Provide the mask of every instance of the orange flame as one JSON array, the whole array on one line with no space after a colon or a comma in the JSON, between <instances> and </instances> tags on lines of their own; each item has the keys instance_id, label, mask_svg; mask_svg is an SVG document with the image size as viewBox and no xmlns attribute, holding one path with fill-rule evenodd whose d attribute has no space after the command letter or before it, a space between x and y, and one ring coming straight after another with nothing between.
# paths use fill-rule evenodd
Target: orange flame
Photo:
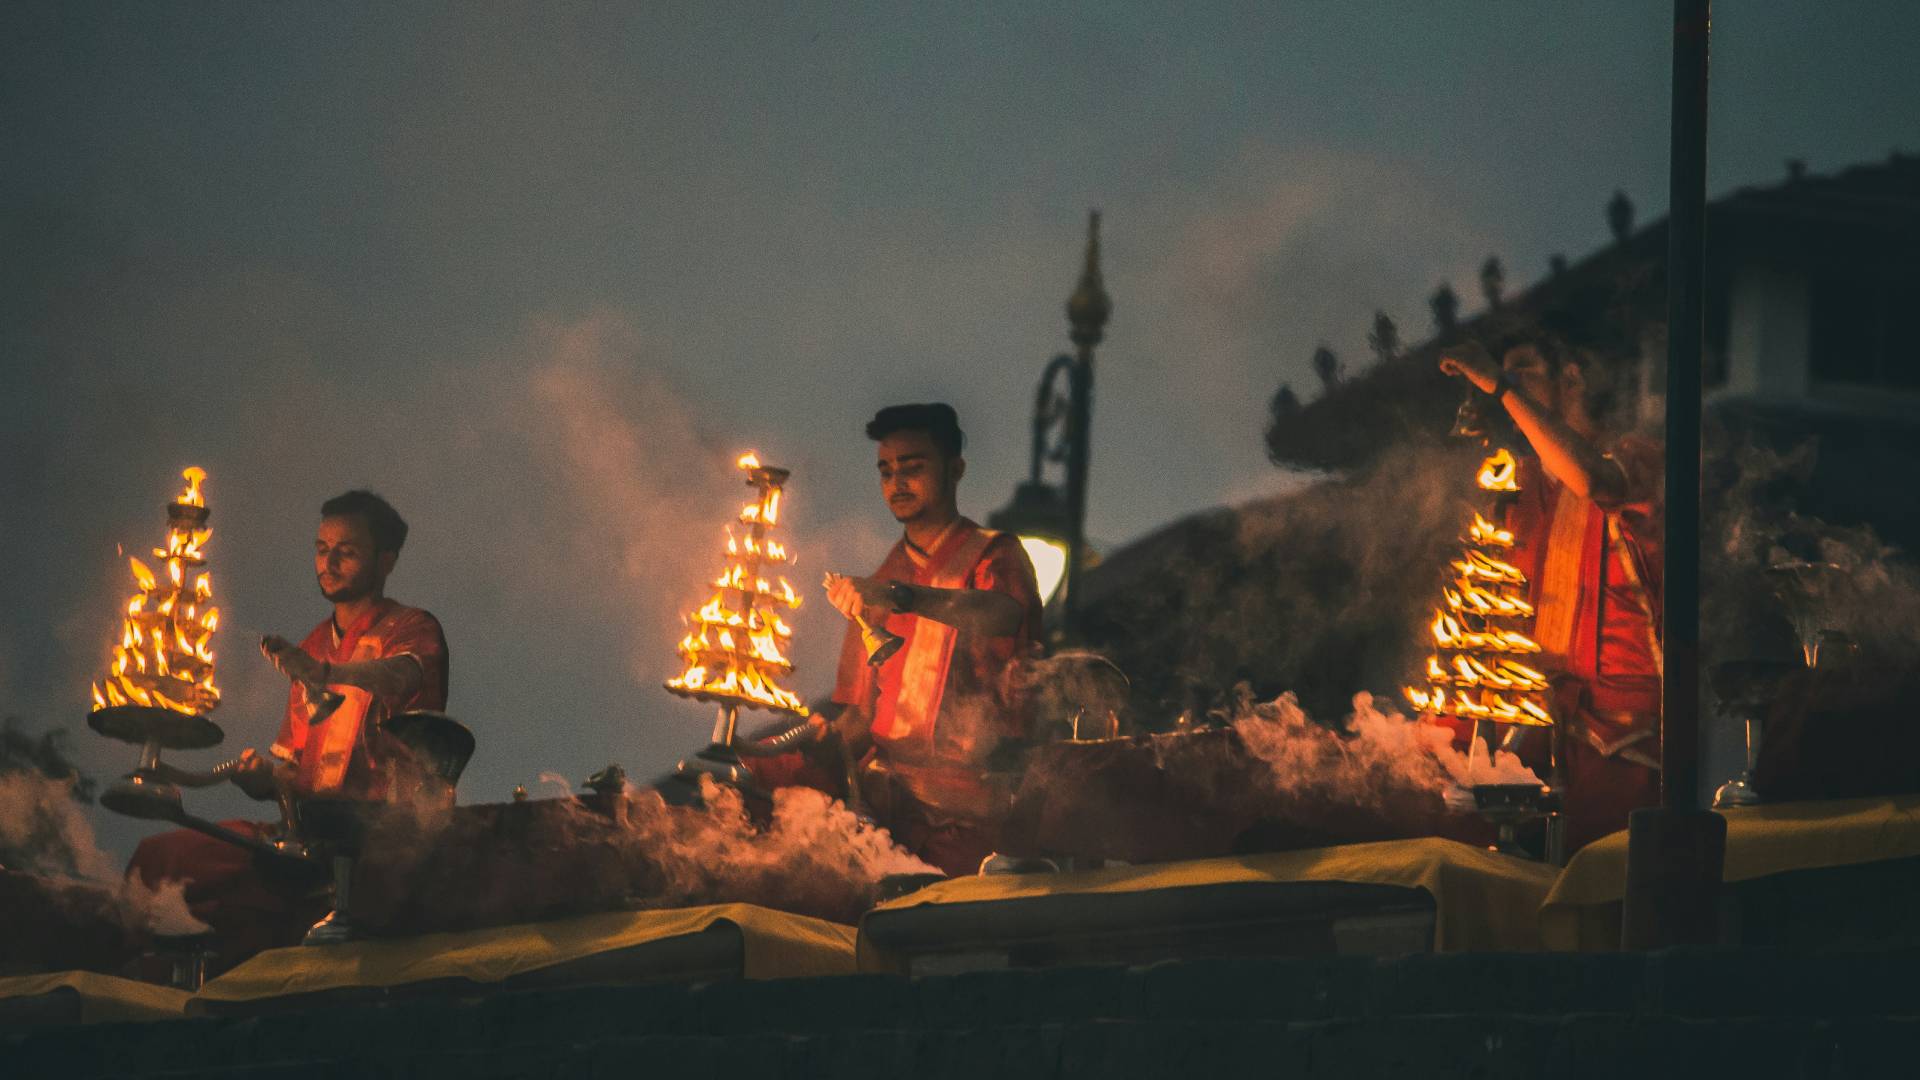
<instances>
[{"instance_id":1,"label":"orange flame","mask_svg":"<svg viewBox=\"0 0 1920 1080\"><path fill-rule=\"evenodd\" d=\"M1504 547L1512 547L1515 541L1513 534L1509 531L1497 528L1476 511L1469 532L1469 538L1473 543Z\"/></svg>"},{"instance_id":2,"label":"orange flame","mask_svg":"<svg viewBox=\"0 0 1920 1080\"><path fill-rule=\"evenodd\" d=\"M204 549L213 534L209 528L182 528L177 522L168 529L165 546L152 549L155 557L164 560L164 578L137 557L128 558L137 591L125 607L122 629L106 678L90 686L93 709L130 705L162 708L189 714L204 714L219 705L220 692L216 684L212 639L218 625L218 608L201 606L213 598L211 574L199 571L188 580L187 567L204 565ZM182 473L188 484L174 502L186 506L205 507L205 471L196 467Z\"/></svg>"},{"instance_id":3,"label":"orange flame","mask_svg":"<svg viewBox=\"0 0 1920 1080\"><path fill-rule=\"evenodd\" d=\"M175 501L181 504L204 508L205 503L201 487L207 476L205 470L198 467L189 467L181 474L188 484Z\"/></svg>"},{"instance_id":4,"label":"orange flame","mask_svg":"<svg viewBox=\"0 0 1920 1080\"><path fill-rule=\"evenodd\" d=\"M1497 492L1515 492L1519 490L1516 478L1517 462L1506 448L1500 448L1485 460L1477 476L1478 485L1485 490Z\"/></svg>"}]
</instances>

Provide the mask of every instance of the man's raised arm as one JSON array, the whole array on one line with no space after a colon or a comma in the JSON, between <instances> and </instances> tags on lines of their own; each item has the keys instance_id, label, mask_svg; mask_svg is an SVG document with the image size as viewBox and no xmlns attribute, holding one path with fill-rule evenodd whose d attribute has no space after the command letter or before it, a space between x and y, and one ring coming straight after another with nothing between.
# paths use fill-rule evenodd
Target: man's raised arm
<instances>
[{"instance_id":1,"label":"man's raised arm","mask_svg":"<svg viewBox=\"0 0 1920 1080\"><path fill-rule=\"evenodd\" d=\"M425 682L425 669L420 660L408 653L385 658L345 662L337 664L316 660L297 646L278 636L270 635L261 641L261 651L280 671L292 680L316 687L336 684L356 687L382 698L404 699L418 692Z\"/></svg>"},{"instance_id":2,"label":"man's raised arm","mask_svg":"<svg viewBox=\"0 0 1920 1080\"><path fill-rule=\"evenodd\" d=\"M890 612L907 612L983 637L1005 637L1017 633L1025 613L1018 600L1000 591L968 588L952 589L888 581L876 578L832 575L828 583L829 601L851 619L857 615L878 626Z\"/></svg>"},{"instance_id":3,"label":"man's raised arm","mask_svg":"<svg viewBox=\"0 0 1920 1080\"><path fill-rule=\"evenodd\" d=\"M1627 496L1627 478L1622 468L1556 414L1511 383L1490 356L1477 346L1469 344L1451 349L1438 365L1444 373L1463 376L1484 392L1497 396L1537 454L1548 473L1576 494L1604 508L1617 507Z\"/></svg>"}]
</instances>

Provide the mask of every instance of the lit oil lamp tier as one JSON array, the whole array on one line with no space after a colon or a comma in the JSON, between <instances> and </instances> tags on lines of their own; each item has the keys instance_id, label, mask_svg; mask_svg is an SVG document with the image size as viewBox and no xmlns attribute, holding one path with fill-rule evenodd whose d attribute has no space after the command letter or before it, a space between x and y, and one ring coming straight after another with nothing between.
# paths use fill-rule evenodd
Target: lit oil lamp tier
<instances>
[{"instance_id":1,"label":"lit oil lamp tier","mask_svg":"<svg viewBox=\"0 0 1920 1080\"><path fill-rule=\"evenodd\" d=\"M1530 635L1535 611L1526 596L1528 582L1524 573L1507 559L1516 542L1513 533L1495 523L1518 490L1516 459L1503 447L1485 459L1475 478L1492 505L1474 512L1462 541L1461 555L1449 564L1451 578L1441 591L1442 604L1429 627L1435 651L1426 665L1427 687L1407 687L1407 700L1420 711L1475 723L1484 722L1547 727L1555 722L1545 699L1549 688L1546 674L1528 662L1542 650Z\"/></svg>"},{"instance_id":2,"label":"lit oil lamp tier","mask_svg":"<svg viewBox=\"0 0 1920 1080\"><path fill-rule=\"evenodd\" d=\"M761 464L756 454L746 453L735 462L752 493L725 532L725 558L707 602L686 616L689 629L676 648L685 665L679 675L666 681L665 689L679 696L716 704L718 710L710 746L692 761L682 763L681 773L708 772L739 784L749 778L733 749L739 708L762 708L805 719L810 713L800 696L781 684L794 670L788 655L793 630L784 616L800 606L801 598L782 571L794 563L794 554L777 535L788 470Z\"/></svg>"},{"instance_id":3,"label":"lit oil lamp tier","mask_svg":"<svg viewBox=\"0 0 1920 1080\"><path fill-rule=\"evenodd\" d=\"M203 494L204 470L190 467L183 474L187 486L167 507L168 527L164 546L151 549L159 570L137 556L129 560L136 588L121 617L122 630L106 675L93 684L89 726L100 734L143 747L136 770L110 787L100 800L111 809L141 817L172 818L179 805L179 791L165 779L159 757L161 749L198 749L216 745L224 738L220 728L205 716L220 704L211 642L220 622L204 552L212 534L206 523L211 515Z\"/></svg>"},{"instance_id":4,"label":"lit oil lamp tier","mask_svg":"<svg viewBox=\"0 0 1920 1080\"><path fill-rule=\"evenodd\" d=\"M1546 673L1536 665L1541 648L1533 637L1535 610L1527 597L1528 578L1509 558L1517 537L1498 523L1519 491L1517 462L1509 451L1501 447L1485 458L1475 477L1488 505L1474 512L1461 539L1461 555L1449 563L1448 581L1441 587L1441 602L1429 627L1434 651L1426 661L1426 687L1406 687L1406 696L1414 707L1433 716L1466 722L1474 734L1469 747L1470 772L1488 724L1508 725L1510 734L1541 727L1560 734L1546 700L1551 688ZM1554 817L1565 784L1558 769L1560 754L1556 737L1552 757L1556 767L1552 783L1470 783L1475 807L1499 832L1493 849L1516 855L1528 854L1517 838L1521 825L1544 817L1549 820L1545 854L1550 862L1563 862L1563 832Z\"/></svg>"}]
</instances>

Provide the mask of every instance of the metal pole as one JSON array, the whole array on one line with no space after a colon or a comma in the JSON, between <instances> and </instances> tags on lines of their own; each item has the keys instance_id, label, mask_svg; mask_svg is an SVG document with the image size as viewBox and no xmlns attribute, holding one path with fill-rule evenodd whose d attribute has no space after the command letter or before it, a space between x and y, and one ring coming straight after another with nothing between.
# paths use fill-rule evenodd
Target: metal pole
<instances>
[{"instance_id":1,"label":"metal pole","mask_svg":"<svg viewBox=\"0 0 1920 1080\"><path fill-rule=\"evenodd\" d=\"M1090 423L1093 386L1094 347L1103 340L1103 329L1111 311L1111 302L1104 289L1100 267L1099 211L1090 212L1088 239L1082 275L1067 305L1072 340L1078 351L1071 369L1068 429L1067 492L1070 521L1069 550L1062 611L1061 636L1071 642L1077 630L1076 619L1085 551L1085 526L1090 450Z\"/></svg>"},{"instance_id":2,"label":"metal pole","mask_svg":"<svg viewBox=\"0 0 1920 1080\"><path fill-rule=\"evenodd\" d=\"M1069 557L1062 612L1062 635L1071 641L1076 628L1076 618L1086 542L1085 527L1090 442L1089 437L1093 375L1093 351L1091 345L1082 345L1070 373L1070 399L1068 428L1067 493L1069 512Z\"/></svg>"},{"instance_id":3,"label":"metal pole","mask_svg":"<svg viewBox=\"0 0 1920 1080\"><path fill-rule=\"evenodd\" d=\"M1726 821L1698 806L1700 714L1699 703L1700 480L1706 141L1710 0L1674 0L1668 282L1668 353L1666 379L1665 568L1663 578L1662 805L1631 814L1621 944L1629 950L1714 942L1718 936L1718 893L1724 864Z\"/></svg>"},{"instance_id":4,"label":"metal pole","mask_svg":"<svg viewBox=\"0 0 1920 1080\"><path fill-rule=\"evenodd\" d=\"M1665 540L1662 729L1663 806L1676 811L1698 807L1700 711L1699 706L1700 516L1704 244L1709 0L1676 0L1674 29L1668 263L1668 352L1666 382Z\"/></svg>"}]
</instances>

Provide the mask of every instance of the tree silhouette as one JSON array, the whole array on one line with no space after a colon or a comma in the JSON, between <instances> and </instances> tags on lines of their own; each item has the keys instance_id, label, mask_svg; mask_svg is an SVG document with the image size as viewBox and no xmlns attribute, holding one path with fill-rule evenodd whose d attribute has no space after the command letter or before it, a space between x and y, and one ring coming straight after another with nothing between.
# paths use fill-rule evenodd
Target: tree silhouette
<instances>
[{"instance_id":1,"label":"tree silhouette","mask_svg":"<svg viewBox=\"0 0 1920 1080\"><path fill-rule=\"evenodd\" d=\"M1497 256L1489 256L1480 271L1480 285L1489 309L1497 309L1501 303L1505 277L1503 268Z\"/></svg>"},{"instance_id":2,"label":"tree silhouette","mask_svg":"<svg viewBox=\"0 0 1920 1080\"><path fill-rule=\"evenodd\" d=\"M1459 305L1459 298L1448 282L1442 282L1428 300L1435 329L1442 334L1450 332L1457 324Z\"/></svg>"},{"instance_id":3,"label":"tree silhouette","mask_svg":"<svg viewBox=\"0 0 1920 1080\"><path fill-rule=\"evenodd\" d=\"M1323 343L1316 348L1311 360L1312 369L1322 383L1324 390L1330 392L1338 385L1341 379L1341 366L1337 357L1330 347Z\"/></svg>"},{"instance_id":4,"label":"tree silhouette","mask_svg":"<svg viewBox=\"0 0 1920 1080\"><path fill-rule=\"evenodd\" d=\"M1393 319L1382 310L1376 310L1372 328L1368 336L1368 344L1377 361L1383 364L1391 361L1398 356L1400 349L1400 340L1396 324Z\"/></svg>"},{"instance_id":5,"label":"tree silhouette","mask_svg":"<svg viewBox=\"0 0 1920 1080\"><path fill-rule=\"evenodd\" d=\"M93 802L96 785L94 780L86 775L72 762L65 729L52 729L35 735L28 732L22 719L11 714L0 718L0 777L12 773L34 773L52 780L71 781L71 797L84 804Z\"/></svg>"},{"instance_id":6,"label":"tree silhouette","mask_svg":"<svg viewBox=\"0 0 1920 1080\"><path fill-rule=\"evenodd\" d=\"M1282 454L1282 448L1287 435L1303 411L1303 405L1289 385L1283 383L1269 402L1270 421L1266 435L1269 460L1276 464L1288 464L1290 459Z\"/></svg>"},{"instance_id":7,"label":"tree silhouette","mask_svg":"<svg viewBox=\"0 0 1920 1080\"><path fill-rule=\"evenodd\" d=\"M1624 242L1631 233L1634 221L1634 206L1623 190L1616 189L1606 208L1607 219L1611 233L1616 243Z\"/></svg>"}]
</instances>

